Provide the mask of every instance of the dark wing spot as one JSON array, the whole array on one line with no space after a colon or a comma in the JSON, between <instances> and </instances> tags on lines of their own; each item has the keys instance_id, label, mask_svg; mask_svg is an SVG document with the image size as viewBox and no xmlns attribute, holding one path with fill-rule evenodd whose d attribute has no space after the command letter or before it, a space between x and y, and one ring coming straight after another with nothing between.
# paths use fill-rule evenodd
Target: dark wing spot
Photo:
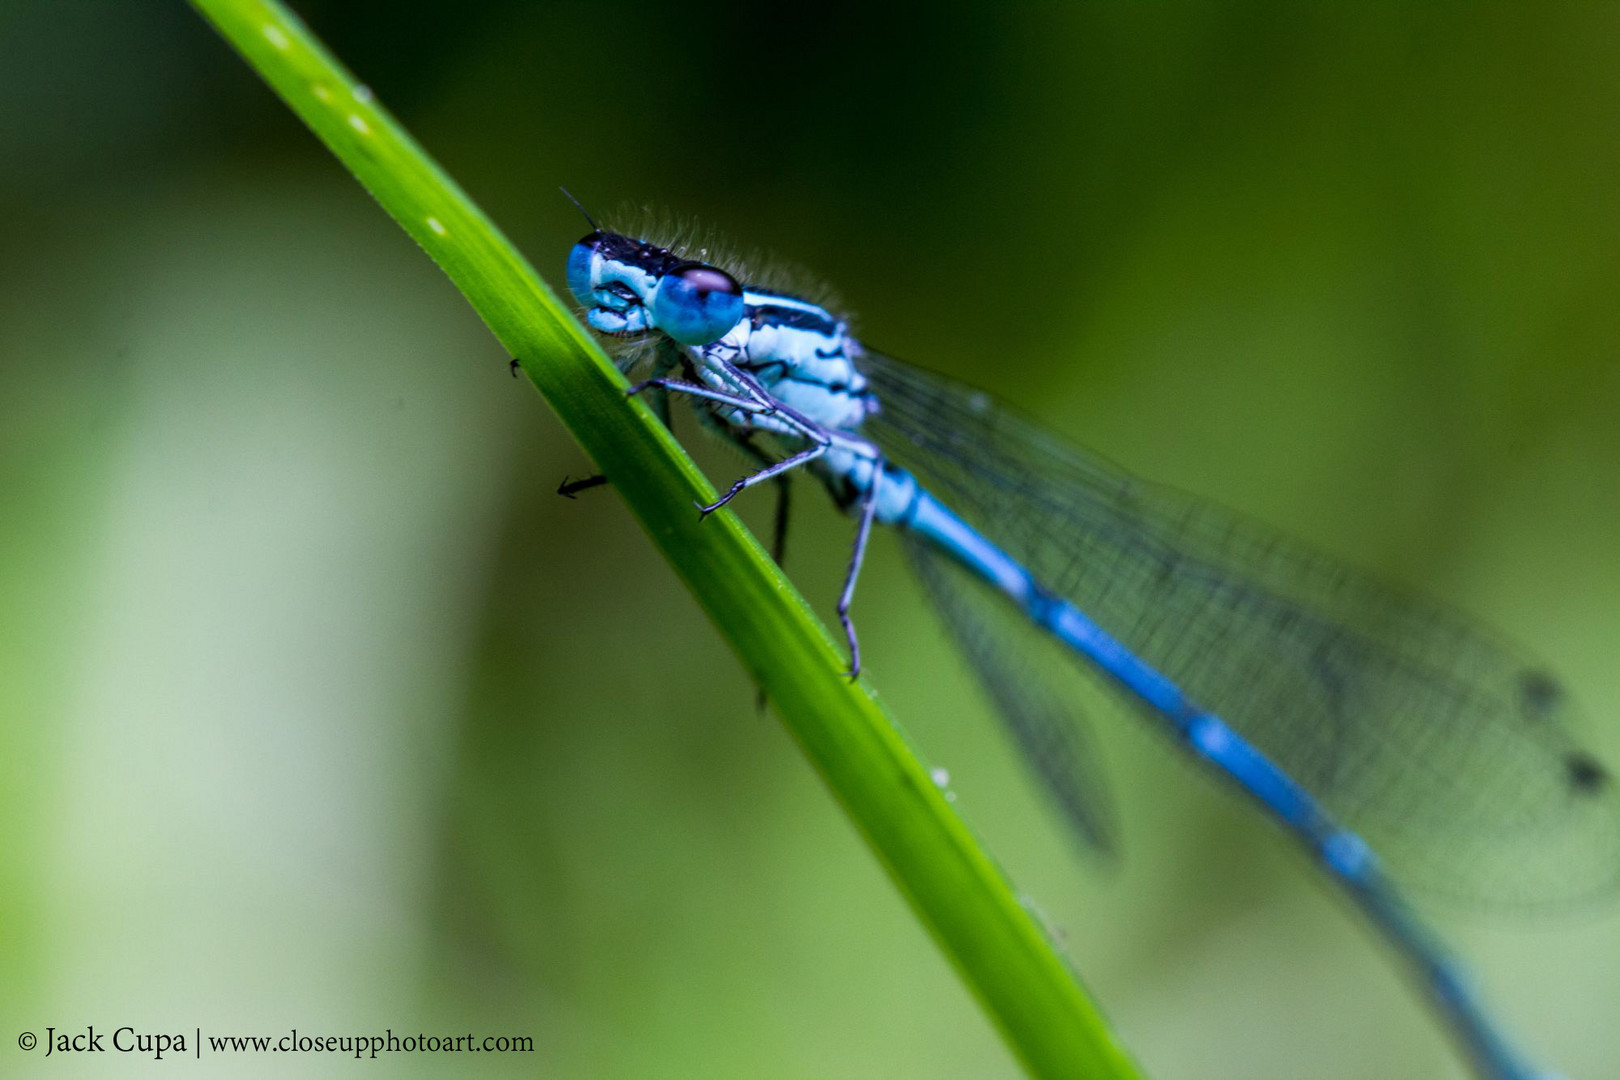
<instances>
[{"instance_id":1,"label":"dark wing spot","mask_svg":"<svg viewBox=\"0 0 1620 1080\"><path fill-rule=\"evenodd\" d=\"M1572 752L1565 757L1565 764L1571 786L1576 792L1584 794L1594 793L1606 787L1610 781L1610 775L1602 765L1590 756L1580 752Z\"/></svg>"},{"instance_id":2,"label":"dark wing spot","mask_svg":"<svg viewBox=\"0 0 1620 1080\"><path fill-rule=\"evenodd\" d=\"M1548 672L1531 669L1520 674L1520 692L1523 709L1527 719L1537 721L1547 718L1563 698L1563 689Z\"/></svg>"}]
</instances>

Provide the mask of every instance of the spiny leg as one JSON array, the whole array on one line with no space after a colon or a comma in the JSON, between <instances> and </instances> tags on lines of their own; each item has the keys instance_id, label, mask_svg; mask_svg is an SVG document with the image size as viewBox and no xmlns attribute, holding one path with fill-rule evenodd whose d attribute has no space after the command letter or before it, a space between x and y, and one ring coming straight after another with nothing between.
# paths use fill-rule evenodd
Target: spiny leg
<instances>
[{"instance_id":1,"label":"spiny leg","mask_svg":"<svg viewBox=\"0 0 1620 1080\"><path fill-rule=\"evenodd\" d=\"M596 474L576 481L570 480L566 475L556 490L556 494L569 499L574 499L578 492L605 485L609 482L607 477L602 474Z\"/></svg>"},{"instance_id":2,"label":"spiny leg","mask_svg":"<svg viewBox=\"0 0 1620 1080\"><path fill-rule=\"evenodd\" d=\"M673 430L669 391L661 384L666 380L660 377L646 380L632 387L627 393L631 396L641 396L666 428ZM556 490L557 495L573 500L578 492L605 485L610 482L604 474L595 474L576 481L565 476ZM669 370L672 365L663 359L656 364L656 370ZM516 375L518 361L514 360L513 374Z\"/></svg>"},{"instance_id":3,"label":"spiny leg","mask_svg":"<svg viewBox=\"0 0 1620 1080\"><path fill-rule=\"evenodd\" d=\"M797 429L801 435L813 443L809 447L738 481L716 502L698 507L704 517L722 507L743 490L765 480L775 478L826 453L831 444L831 438L816 425L790 410L783 409L756 383L743 377L739 371L738 375L747 396L719 391L702 385L665 378L649 379L630 388L628 394L633 396L655 387L670 393L681 393L733 408L749 414L769 416L781 413L785 425ZM779 500L779 520L785 515Z\"/></svg>"},{"instance_id":4,"label":"spiny leg","mask_svg":"<svg viewBox=\"0 0 1620 1080\"><path fill-rule=\"evenodd\" d=\"M626 392L627 396L636 396L651 388L656 388L672 393L680 393L703 399L751 413L769 413L775 411L775 407L768 403L757 400L751 396L746 397L715 390L699 384L659 377L646 380L631 387Z\"/></svg>"},{"instance_id":5,"label":"spiny leg","mask_svg":"<svg viewBox=\"0 0 1620 1080\"><path fill-rule=\"evenodd\" d=\"M871 482L864 496L860 521L844 586L837 607L837 613L845 631L851 658L851 665L848 675L852 680L859 676L861 668L859 645L853 622L849 614L858 577L865 555L877 508L879 487L883 473L881 462L874 464Z\"/></svg>"},{"instance_id":6,"label":"spiny leg","mask_svg":"<svg viewBox=\"0 0 1620 1080\"><path fill-rule=\"evenodd\" d=\"M790 513L791 479L784 473L776 478L777 499L773 524L773 533L771 549L773 559L780 569L785 560L785 545Z\"/></svg>"},{"instance_id":7,"label":"spiny leg","mask_svg":"<svg viewBox=\"0 0 1620 1080\"><path fill-rule=\"evenodd\" d=\"M777 491L777 498L771 548L772 557L779 567L783 565L785 554L785 542L789 517L790 495L792 489L791 476L784 473L777 476L772 481ZM729 441L748 457L762 466L770 465L773 459L760 447L753 442L749 434L722 424L717 423L713 426L718 434ZM757 691L755 699L756 712L763 716L768 703L767 693L760 687Z\"/></svg>"},{"instance_id":8,"label":"spiny leg","mask_svg":"<svg viewBox=\"0 0 1620 1080\"><path fill-rule=\"evenodd\" d=\"M666 377L680 367L682 360L681 352L666 341L661 343L654 349L650 364L650 377ZM666 429L674 432L669 393L662 388L652 388L652 392L641 395ZM637 362L631 359L631 367ZM622 367L627 373L630 368Z\"/></svg>"},{"instance_id":9,"label":"spiny leg","mask_svg":"<svg viewBox=\"0 0 1620 1080\"><path fill-rule=\"evenodd\" d=\"M791 475L783 473L773 478L777 493L772 540L770 549L773 560L781 567L785 557L785 544L790 514ZM745 454L762 466L768 467L773 463L767 453L754 443L748 434L731 434L726 436Z\"/></svg>"},{"instance_id":10,"label":"spiny leg","mask_svg":"<svg viewBox=\"0 0 1620 1080\"><path fill-rule=\"evenodd\" d=\"M787 406L776 406L769 415L776 424L789 430L785 434L803 439L813 445L772 466L737 482L710 510L717 508L743 489L807 463L834 449L849 453L859 461L867 462L874 470L874 474L882 468L882 455L875 445L846 431L824 426Z\"/></svg>"},{"instance_id":11,"label":"spiny leg","mask_svg":"<svg viewBox=\"0 0 1620 1080\"><path fill-rule=\"evenodd\" d=\"M780 474L773 479L777 492L771 549L772 557L779 569L783 567L785 556L785 543L789 518L791 483L791 477L786 474ZM756 694L756 711L763 716L766 709L768 698L762 685ZM750 449L760 454L761 460L765 460L763 454L750 445Z\"/></svg>"},{"instance_id":12,"label":"spiny leg","mask_svg":"<svg viewBox=\"0 0 1620 1080\"><path fill-rule=\"evenodd\" d=\"M831 445L830 440L822 433L806 433L815 439L811 446L757 472L738 480L715 502L706 506L699 504L700 515L705 517L724 506L742 491L764 481L776 478L825 454Z\"/></svg>"},{"instance_id":13,"label":"spiny leg","mask_svg":"<svg viewBox=\"0 0 1620 1080\"><path fill-rule=\"evenodd\" d=\"M660 387L654 387L640 396L667 430L674 431L671 403L671 396L669 392Z\"/></svg>"},{"instance_id":14,"label":"spiny leg","mask_svg":"<svg viewBox=\"0 0 1620 1080\"><path fill-rule=\"evenodd\" d=\"M718 370L722 376L743 393L761 400L775 400L774 396L760 381L755 375L739 367L734 363L723 358L716 357L711 362L712 366Z\"/></svg>"}]
</instances>

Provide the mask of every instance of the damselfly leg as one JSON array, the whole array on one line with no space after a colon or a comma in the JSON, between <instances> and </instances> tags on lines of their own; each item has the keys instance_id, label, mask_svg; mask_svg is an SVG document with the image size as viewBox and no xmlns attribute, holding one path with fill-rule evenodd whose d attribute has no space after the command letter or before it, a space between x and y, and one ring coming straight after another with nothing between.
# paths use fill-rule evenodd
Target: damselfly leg
<instances>
[{"instance_id":1,"label":"damselfly leg","mask_svg":"<svg viewBox=\"0 0 1620 1080\"><path fill-rule=\"evenodd\" d=\"M885 471L879 460L873 464L871 480L863 496L859 523L845 582L837 606L837 613L845 631L851 659L848 675L852 680L858 677L861 667L859 643L852 619L849 613L859 573L864 561L872 526L875 520L880 486Z\"/></svg>"}]
</instances>

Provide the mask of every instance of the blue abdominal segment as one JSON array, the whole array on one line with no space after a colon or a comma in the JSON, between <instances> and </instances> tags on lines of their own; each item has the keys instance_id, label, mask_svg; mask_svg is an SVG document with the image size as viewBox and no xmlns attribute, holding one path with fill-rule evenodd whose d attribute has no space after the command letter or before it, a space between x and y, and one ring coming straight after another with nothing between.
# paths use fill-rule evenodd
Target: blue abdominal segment
<instances>
[{"instance_id":1,"label":"blue abdominal segment","mask_svg":"<svg viewBox=\"0 0 1620 1080\"><path fill-rule=\"evenodd\" d=\"M1528 906L1608 895L1620 884L1620 818L1607 772L1567 736L1567 703L1555 682L1494 636L1439 606L1359 576L1260 527L1144 483L1000 408L985 395L863 348L841 316L797 294L737 281L720 269L649 242L598 230L570 253L567 279L591 326L611 335L659 334L668 339L682 377L660 374L640 385L691 398L718 432L759 458L758 437L781 453L702 510L708 514L748 487L807 467L860 525L838 608L857 673L860 654L849 609L873 524L897 528L919 573L1036 772L1082 842L1105 849L1113 842L1108 807L1074 694L1059 689L1049 651L1069 673L1099 679L1133 702L1183 749L1245 794L1310 852L1407 962L1480 1077L1527 1080L1537 1075L1509 1047L1446 952L1406 907L1390 875L1462 896Z\"/></svg>"}]
</instances>

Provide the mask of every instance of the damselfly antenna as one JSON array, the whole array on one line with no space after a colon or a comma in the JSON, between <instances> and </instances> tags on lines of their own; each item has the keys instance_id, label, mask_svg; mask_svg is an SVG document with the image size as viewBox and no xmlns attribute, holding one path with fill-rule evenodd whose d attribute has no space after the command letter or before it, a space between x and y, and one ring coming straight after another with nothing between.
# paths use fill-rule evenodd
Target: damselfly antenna
<instances>
[{"instance_id":1,"label":"damselfly antenna","mask_svg":"<svg viewBox=\"0 0 1620 1080\"><path fill-rule=\"evenodd\" d=\"M600 231L599 227L582 205L565 187L559 186L559 190L563 193L568 200L572 202L586 220L593 231Z\"/></svg>"}]
</instances>

